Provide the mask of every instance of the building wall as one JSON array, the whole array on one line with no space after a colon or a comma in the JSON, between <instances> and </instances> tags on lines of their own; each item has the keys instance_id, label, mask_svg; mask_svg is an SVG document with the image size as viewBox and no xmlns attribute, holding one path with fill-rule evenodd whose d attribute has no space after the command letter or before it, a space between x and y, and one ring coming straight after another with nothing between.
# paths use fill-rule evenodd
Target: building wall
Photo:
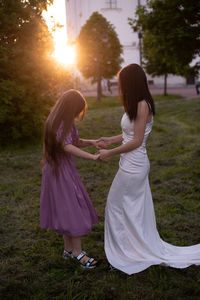
<instances>
[{"instance_id":1,"label":"building wall","mask_svg":"<svg viewBox=\"0 0 200 300\"><path fill-rule=\"evenodd\" d=\"M139 47L139 43L138 34L134 32L128 23L128 17L133 18L138 4L138 0L116 0L117 6L111 9L107 7L107 0L65 0L66 7L68 38L70 41L74 41L77 37L79 33L81 28L89 18L93 12L97 11L103 15L110 23L114 25L117 34L119 38L120 42L123 46L123 54L122 56L124 60L122 66L132 63L138 63L139 65L140 60ZM172 86L175 85L185 85L186 81L184 77L170 75L168 79L168 84ZM148 74L148 80L153 80L155 85L162 86L164 82L164 77L158 77L152 78ZM145 4L146 0L140 0L140 4Z\"/></svg>"}]
</instances>

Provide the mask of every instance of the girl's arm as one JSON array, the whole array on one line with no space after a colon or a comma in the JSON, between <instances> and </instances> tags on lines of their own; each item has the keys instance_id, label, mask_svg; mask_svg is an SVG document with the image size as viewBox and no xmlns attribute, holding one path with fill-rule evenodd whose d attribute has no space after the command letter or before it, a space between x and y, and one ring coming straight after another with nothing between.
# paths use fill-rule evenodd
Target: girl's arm
<instances>
[{"instance_id":1,"label":"girl's arm","mask_svg":"<svg viewBox=\"0 0 200 300\"><path fill-rule=\"evenodd\" d=\"M82 150L75 146L71 144L67 144L64 148L65 151L77 157L83 158L86 159L97 160L99 158L99 154L92 154Z\"/></svg>"},{"instance_id":2,"label":"girl's arm","mask_svg":"<svg viewBox=\"0 0 200 300\"><path fill-rule=\"evenodd\" d=\"M106 148L112 144L118 144L122 143L122 134L119 135L110 137L102 137L96 141L97 145L97 148L100 149Z\"/></svg>"},{"instance_id":3,"label":"girl's arm","mask_svg":"<svg viewBox=\"0 0 200 300\"><path fill-rule=\"evenodd\" d=\"M77 147L81 147L80 148L91 146L91 145L97 148L97 140L94 140L90 139L92 140L84 139L79 139L73 144Z\"/></svg>"},{"instance_id":4,"label":"girl's arm","mask_svg":"<svg viewBox=\"0 0 200 300\"><path fill-rule=\"evenodd\" d=\"M138 108L137 117L135 121L134 122L134 136L133 140L130 141L113 149L108 150L104 150L104 149L99 151L100 155L100 159L103 161L108 161L108 159L112 156L123 153L129 152L137 148L142 144L144 136L147 120L147 119L149 115L149 109L147 104L146 101L142 101L138 103Z\"/></svg>"}]
</instances>

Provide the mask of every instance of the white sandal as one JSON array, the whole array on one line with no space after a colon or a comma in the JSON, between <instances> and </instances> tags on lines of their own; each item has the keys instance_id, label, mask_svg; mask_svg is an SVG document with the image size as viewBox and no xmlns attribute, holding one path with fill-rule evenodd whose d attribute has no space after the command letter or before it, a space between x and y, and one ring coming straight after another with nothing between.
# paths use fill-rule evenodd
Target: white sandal
<instances>
[{"instance_id":1,"label":"white sandal","mask_svg":"<svg viewBox=\"0 0 200 300\"><path fill-rule=\"evenodd\" d=\"M84 251L83 251L76 257L75 257L79 262L81 267L85 269L94 269L97 265L98 262L96 262L95 264L91 264L95 261L94 258L89 258L87 262L83 262L83 264L80 260L85 256L86 256L86 252Z\"/></svg>"},{"instance_id":2,"label":"white sandal","mask_svg":"<svg viewBox=\"0 0 200 300\"><path fill-rule=\"evenodd\" d=\"M63 259L66 259L73 258L73 256L72 252L67 252L69 251L65 250L63 252Z\"/></svg>"}]
</instances>

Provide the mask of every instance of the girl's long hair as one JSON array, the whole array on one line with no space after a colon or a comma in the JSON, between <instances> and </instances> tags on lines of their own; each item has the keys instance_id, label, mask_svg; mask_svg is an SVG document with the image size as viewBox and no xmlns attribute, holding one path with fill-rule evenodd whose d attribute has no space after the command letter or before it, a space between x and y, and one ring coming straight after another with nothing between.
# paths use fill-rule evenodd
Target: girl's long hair
<instances>
[{"instance_id":1,"label":"girl's long hair","mask_svg":"<svg viewBox=\"0 0 200 300\"><path fill-rule=\"evenodd\" d=\"M155 108L154 101L149 90L147 80L145 73L141 67L137 64L129 64L121 69L118 73L119 93L121 96L125 111L128 115L131 121L136 119L137 115L138 102L145 100L147 103L153 115L155 114Z\"/></svg>"},{"instance_id":2,"label":"girl's long hair","mask_svg":"<svg viewBox=\"0 0 200 300\"><path fill-rule=\"evenodd\" d=\"M51 165L54 174L59 163L59 159L60 155L65 153L63 144L66 137L70 132L72 128L75 118L79 118L79 120L82 120L85 114L87 107L86 101L80 92L72 89L63 94L59 100L56 103L52 109L45 123L44 135L43 146L43 155L42 166L46 162Z\"/></svg>"}]
</instances>

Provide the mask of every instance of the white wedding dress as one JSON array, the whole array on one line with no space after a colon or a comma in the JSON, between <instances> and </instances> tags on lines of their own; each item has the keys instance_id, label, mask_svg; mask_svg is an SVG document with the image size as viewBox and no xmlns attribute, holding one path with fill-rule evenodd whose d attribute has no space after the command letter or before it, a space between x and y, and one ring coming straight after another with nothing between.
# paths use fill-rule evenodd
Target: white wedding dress
<instances>
[{"instance_id":1,"label":"white wedding dress","mask_svg":"<svg viewBox=\"0 0 200 300\"><path fill-rule=\"evenodd\" d=\"M184 268L193 264L200 265L200 244L184 247L174 246L165 242L161 239L157 230L154 209L148 177L150 167L145 145L153 124L153 117L151 122L147 124L142 145L138 148L130 152L121 154L119 165L119 169L114 179L110 189L107 201L105 219L105 253L110 264L114 267L128 274L137 273L151 266L160 264L177 268ZM134 138L134 122L130 122L128 115L125 113L122 118L121 125L124 144Z\"/></svg>"}]
</instances>

